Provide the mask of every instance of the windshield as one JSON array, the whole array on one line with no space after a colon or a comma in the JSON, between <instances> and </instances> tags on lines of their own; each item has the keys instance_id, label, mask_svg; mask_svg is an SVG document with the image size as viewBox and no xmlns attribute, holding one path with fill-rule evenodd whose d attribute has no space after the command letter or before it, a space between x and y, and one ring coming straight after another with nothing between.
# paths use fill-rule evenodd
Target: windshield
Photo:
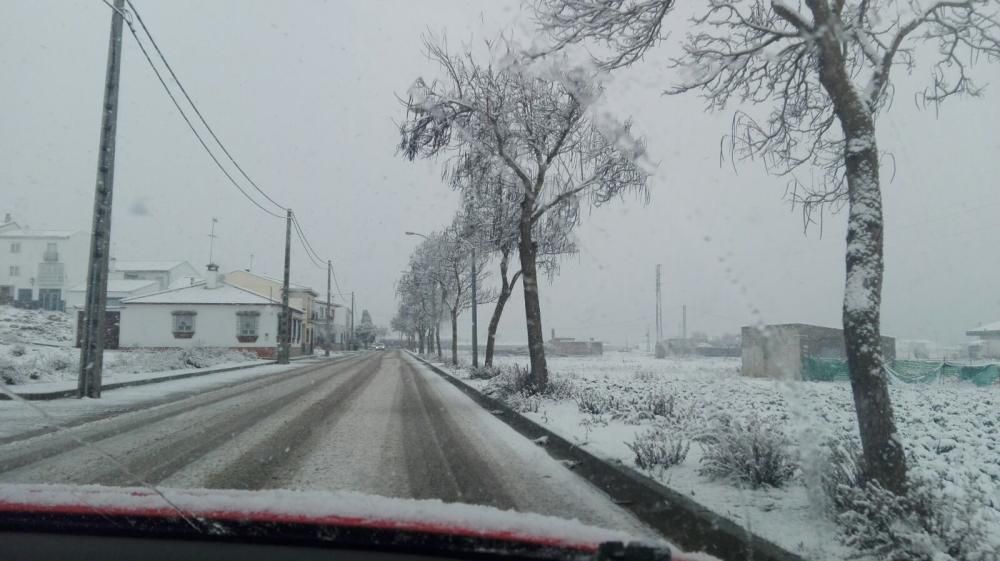
<instances>
[{"instance_id":1,"label":"windshield","mask_svg":"<svg viewBox=\"0 0 1000 561\"><path fill-rule=\"evenodd\" d=\"M89 505L95 512L166 507L184 517L251 521L262 512L301 520L392 520L407 527L563 544L637 540L722 558L998 559L1000 498L1000 303L994 290L1000 103L1000 5L994 0L940 2L909 0L737 0L677 5L671 0L172 1L93 0L76 2L6 1L0 7L0 183L0 504Z\"/></svg>"}]
</instances>

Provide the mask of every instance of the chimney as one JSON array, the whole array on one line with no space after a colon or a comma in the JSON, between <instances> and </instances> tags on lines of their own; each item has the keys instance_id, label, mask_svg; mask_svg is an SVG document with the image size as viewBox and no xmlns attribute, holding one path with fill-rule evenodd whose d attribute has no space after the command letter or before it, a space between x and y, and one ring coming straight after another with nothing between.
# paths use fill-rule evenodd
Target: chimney
<instances>
[{"instance_id":1,"label":"chimney","mask_svg":"<svg viewBox=\"0 0 1000 561\"><path fill-rule=\"evenodd\" d=\"M206 280L206 289L214 289L218 287L218 280L219 274L218 275L219 266L211 262L207 267L208 274Z\"/></svg>"}]
</instances>

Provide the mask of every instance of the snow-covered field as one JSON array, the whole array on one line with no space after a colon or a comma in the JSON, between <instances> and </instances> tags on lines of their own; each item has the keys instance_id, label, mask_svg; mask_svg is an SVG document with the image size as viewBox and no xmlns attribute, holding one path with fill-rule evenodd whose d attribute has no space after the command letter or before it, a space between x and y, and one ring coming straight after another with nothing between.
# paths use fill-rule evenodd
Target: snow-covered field
<instances>
[{"instance_id":1,"label":"snow-covered field","mask_svg":"<svg viewBox=\"0 0 1000 561\"><path fill-rule=\"evenodd\" d=\"M636 468L636 454L630 446L637 440L674 447L684 459L672 467L653 466L643 472L775 542L810 559L841 559L856 553L843 529L851 526L843 521L838 525L823 483L837 463L831 460L829 443L858 441L851 390L847 383L785 382L740 377L738 358L671 358L659 360L641 354L612 352L599 357L550 358L548 363L557 392L543 397L510 393L510 373L491 380L468 379L468 370L457 371L473 386L502 397L530 417L597 454ZM922 534L916 529L906 536L933 559L998 559L1000 552L1000 384L985 388L961 382L891 386L900 433L910 457L911 477L929 483L935 511L941 514L943 528ZM743 446L760 437L762 449L777 448L781 452L776 471L787 465L790 480L776 487L711 473L713 445L728 436ZM527 357L497 357L497 366L527 365ZM968 551L955 551L956 542ZM756 446L748 454L758 454Z\"/></svg>"},{"instance_id":2,"label":"snow-covered field","mask_svg":"<svg viewBox=\"0 0 1000 561\"><path fill-rule=\"evenodd\" d=\"M73 347L73 329L69 314L58 312L19 309L8 306L0 306L0 381L9 386L48 384L76 380L79 350ZM255 355L228 350L207 349L143 351L105 351L105 372L110 376L171 371L239 364L258 360Z\"/></svg>"}]
</instances>

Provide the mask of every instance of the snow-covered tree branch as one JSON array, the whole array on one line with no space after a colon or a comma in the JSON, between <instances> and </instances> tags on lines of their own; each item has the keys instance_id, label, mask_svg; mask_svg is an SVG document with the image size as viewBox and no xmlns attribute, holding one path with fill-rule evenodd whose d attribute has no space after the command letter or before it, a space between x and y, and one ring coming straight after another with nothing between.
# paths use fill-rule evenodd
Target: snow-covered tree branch
<instances>
[{"instance_id":1,"label":"snow-covered tree branch","mask_svg":"<svg viewBox=\"0 0 1000 561\"><path fill-rule=\"evenodd\" d=\"M562 64L541 68L515 59L502 66L477 63L470 53L454 54L433 40L426 40L427 55L438 63L445 77L438 81L417 80L409 93L406 121L401 126L400 152L409 159L447 154L446 175L459 178L478 168L505 170L510 179L501 183L517 205L517 244L525 299L531 369L535 386L542 389L547 383L537 277L538 245L535 235L536 226L553 212L584 203L599 205L631 192L645 198L648 173L637 162L644 150L644 144L631 138L628 125L600 126L588 115L588 108L603 92L595 75Z\"/></svg>"}]
</instances>

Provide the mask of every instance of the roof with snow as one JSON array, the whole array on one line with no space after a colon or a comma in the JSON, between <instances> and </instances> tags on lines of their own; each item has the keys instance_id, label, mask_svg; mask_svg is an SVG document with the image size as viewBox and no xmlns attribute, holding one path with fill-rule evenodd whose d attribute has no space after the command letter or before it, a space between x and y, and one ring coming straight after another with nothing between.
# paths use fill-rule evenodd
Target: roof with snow
<instances>
[{"instance_id":1,"label":"roof with snow","mask_svg":"<svg viewBox=\"0 0 1000 561\"><path fill-rule=\"evenodd\" d=\"M242 269L238 269L225 274L228 275L239 273L254 276L261 279L281 285L283 285L283 279L280 279ZM309 291L318 294L310 287L289 281L289 291Z\"/></svg>"},{"instance_id":2,"label":"roof with snow","mask_svg":"<svg viewBox=\"0 0 1000 561\"><path fill-rule=\"evenodd\" d=\"M186 263L180 260L174 261L163 260L159 261L155 260L137 260L133 261L125 260L115 260L114 265L114 270L119 271L169 271Z\"/></svg>"},{"instance_id":3,"label":"roof with snow","mask_svg":"<svg viewBox=\"0 0 1000 561\"><path fill-rule=\"evenodd\" d=\"M281 301L272 299L252 291L224 282L219 282L218 286L213 289L207 288L205 281L199 281L192 285L179 288L169 289L153 293L124 299L122 304L212 304L235 305L281 305Z\"/></svg>"},{"instance_id":4,"label":"roof with snow","mask_svg":"<svg viewBox=\"0 0 1000 561\"><path fill-rule=\"evenodd\" d=\"M1000 321L978 327L972 330L967 331L965 335L971 336L1000 335Z\"/></svg>"},{"instance_id":5,"label":"roof with snow","mask_svg":"<svg viewBox=\"0 0 1000 561\"><path fill-rule=\"evenodd\" d=\"M79 231L67 230L43 230L21 229L7 231L0 231L0 237L5 238L68 238L77 233Z\"/></svg>"},{"instance_id":6,"label":"roof with snow","mask_svg":"<svg viewBox=\"0 0 1000 561\"><path fill-rule=\"evenodd\" d=\"M157 281L144 279L134 280L109 279L107 282L107 290L109 293L114 292L130 292L153 285L157 284ZM68 289L70 291L86 291L88 285L84 284L80 284Z\"/></svg>"}]
</instances>

